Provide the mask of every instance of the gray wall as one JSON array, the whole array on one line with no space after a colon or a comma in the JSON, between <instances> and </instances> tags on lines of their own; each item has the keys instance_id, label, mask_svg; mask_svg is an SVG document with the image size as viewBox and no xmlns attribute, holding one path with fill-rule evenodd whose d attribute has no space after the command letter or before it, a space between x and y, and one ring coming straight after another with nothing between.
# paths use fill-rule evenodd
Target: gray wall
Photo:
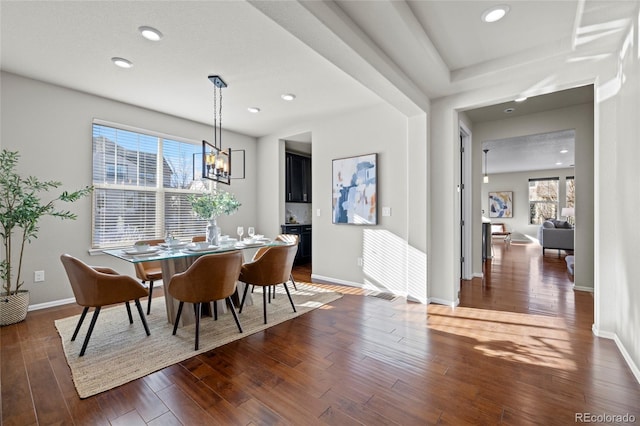
<instances>
[{"instance_id":1,"label":"gray wall","mask_svg":"<svg viewBox=\"0 0 640 426\"><path fill-rule=\"evenodd\" d=\"M0 76L2 122L0 142L2 148L19 151L21 155L20 170L27 175L35 175L44 180L58 180L64 183L62 190L72 190L92 183L92 120L96 118L199 141L212 135L213 129L209 126L125 104L2 72ZM66 207L78 215L77 221L61 221L49 217L42 219L40 235L26 249L23 271L26 289L30 290L30 304L41 304L71 298L71 289L59 259L60 254L69 253L90 264L99 264L113 267L120 272L133 274L133 265L104 255L94 256L89 255L91 239L91 199L88 197ZM233 232L236 225L253 226L256 222L256 139L225 131L223 145L246 150L246 180L233 181L230 190L236 194L243 205L237 214L218 220L224 232ZM33 283L34 270L45 270L45 282Z\"/></svg>"},{"instance_id":2,"label":"gray wall","mask_svg":"<svg viewBox=\"0 0 640 426\"><path fill-rule=\"evenodd\" d=\"M489 122L473 123L473 149L475 177L473 206L480 206L482 201L480 197L482 184L481 174L482 166L482 142L490 140L544 133L575 128L575 170L567 175L576 175L576 223L580 225L575 234L575 246L579 254L580 262L576 262L574 281L576 287L583 289L593 289L594 278L593 259L594 235L593 231L594 191L594 168L593 164L594 136L593 105L589 103L530 115ZM481 271L481 234L477 231L474 235L474 258L473 267L475 273ZM480 218L476 216L473 224L475 229L480 229ZM531 233L530 229L523 233ZM473 211L480 211L479 207Z\"/></svg>"},{"instance_id":3,"label":"gray wall","mask_svg":"<svg viewBox=\"0 0 640 426\"><path fill-rule=\"evenodd\" d=\"M481 185L481 208L485 213L485 217L489 218L488 199L488 193L494 191L513 191L513 218L490 218L493 223L505 223L509 231L516 232L526 235L537 240L538 229L540 225L529 225L529 201L528 192L529 188L528 184L530 178L558 177L560 190L559 192L558 215L565 206L566 192L566 176L573 176L574 169L570 168L563 169L541 170L526 172L491 174L489 183ZM482 269L474 271L474 275L480 276L482 273Z\"/></svg>"},{"instance_id":4,"label":"gray wall","mask_svg":"<svg viewBox=\"0 0 640 426\"><path fill-rule=\"evenodd\" d=\"M260 171L259 202L261 207L260 226L270 233L277 232L284 216L284 141L288 136L304 132L312 133L312 173L313 277L320 280L391 291L401 294L408 294L418 300L426 301L426 279L425 226L416 230L416 243L410 243L408 223L411 215L409 211L410 195L408 161L410 140L415 139L422 148L426 146L426 119L416 118L410 121L388 105L381 105L348 114L311 122L260 139L258 143L259 152L269 158L258 165L270 164ZM337 225L332 223L331 215L332 201L332 159L365 154L378 153L378 226ZM417 282L408 278L409 264L419 270ZM391 207L391 216L381 216L381 207ZM426 155L415 159L425 171ZM280 163L280 170L276 173L272 165ZM363 257L363 267L357 264L358 257ZM414 198L427 200L424 193Z\"/></svg>"}]
</instances>

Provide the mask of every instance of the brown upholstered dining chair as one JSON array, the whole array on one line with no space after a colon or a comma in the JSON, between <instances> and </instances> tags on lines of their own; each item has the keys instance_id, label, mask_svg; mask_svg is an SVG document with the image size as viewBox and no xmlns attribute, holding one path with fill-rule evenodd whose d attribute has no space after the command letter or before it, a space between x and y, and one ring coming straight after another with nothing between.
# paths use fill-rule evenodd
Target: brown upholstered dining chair
<instances>
[{"instance_id":1,"label":"brown upholstered dining chair","mask_svg":"<svg viewBox=\"0 0 640 426\"><path fill-rule=\"evenodd\" d=\"M192 242L202 242L206 241L206 236L204 235L201 235L197 236L193 236L192 238Z\"/></svg>"},{"instance_id":2,"label":"brown upholstered dining chair","mask_svg":"<svg viewBox=\"0 0 640 426\"><path fill-rule=\"evenodd\" d=\"M239 280L246 284L240 306L240 314L242 311L249 285L259 286L263 286L263 299L264 323L267 324L267 295L270 286L275 286L279 284L283 284L294 312L297 312L286 283L289 279L298 247L297 245L291 244L292 245L274 246L267 247L259 257L251 262L242 265Z\"/></svg>"},{"instance_id":3,"label":"brown upholstered dining chair","mask_svg":"<svg viewBox=\"0 0 640 426\"><path fill-rule=\"evenodd\" d=\"M150 314L150 309L152 298L154 282L162 279L161 261L146 261L135 263L134 265L137 278L141 280L144 285L148 280L149 284L148 287L149 293L147 305L147 315ZM155 246L166 241L163 239L153 239L149 240L141 240L136 242L136 244L140 243Z\"/></svg>"},{"instance_id":4,"label":"brown upholstered dining chair","mask_svg":"<svg viewBox=\"0 0 640 426\"><path fill-rule=\"evenodd\" d=\"M284 242L288 244L293 244L298 246L299 242L299 236L294 234L280 234L274 238L274 241ZM269 247L263 247L258 249L254 255L253 258L254 261L262 255ZM297 286L292 274L290 274L289 280L291 281L295 289L297 290Z\"/></svg>"},{"instance_id":5,"label":"brown upholstered dining chair","mask_svg":"<svg viewBox=\"0 0 640 426\"><path fill-rule=\"evenodd\" d=\"M139 299L148 295L147 289L130 276L119 274L111 268L99 267L91 267L80 260L67 254L62 254L61 259L69 280L77 303L84 308L78 323L70 341L75 341L76 337L90 307L95 307L94 312L79 356L83 356L86 349L102 306L125 302L130 324L132 324L133 320L129 303L132 299L134 301L147 335L147 337L150 333Z\"/></svg>"},{"instance_id":6,"label":"brown upholstered dining chair","mask_svg":"<svg viewBox=\"0 0 640 426\"><path fill-rule=\"evenodd\" d=\"M184 272L175 274L169 282L168 291L174 298L180 301L174 324L173 335L176 334L184 303L193 303L195 308L195 351L199 346L199 330L202 304L219 300L226 300L228 304L240 333L243 331L230 296L235 293L243 257L241 251L232 251L227 253L205 255L200 257ZM214 303L214 312L216 308Z\"/></svg>"}]
</instances>

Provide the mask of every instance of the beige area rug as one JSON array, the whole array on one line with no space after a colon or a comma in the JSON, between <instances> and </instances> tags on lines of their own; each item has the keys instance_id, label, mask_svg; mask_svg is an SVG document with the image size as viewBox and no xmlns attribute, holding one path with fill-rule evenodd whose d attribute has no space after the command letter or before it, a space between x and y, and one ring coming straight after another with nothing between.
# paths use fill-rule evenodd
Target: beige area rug
<instances>
[{"instance_id":1,"label":"beige area rug","mask_svg":"<svg viewBox=\"0 0 640 426\"><path fill-rule=\"evenodd\" d=\"M195 335L195 325L179 328L176 337L172 335L172 325L167 322L164 297L153 299L151 314L146 317L151 332L151 336L146 336L137 311L132 303L133 324L129 324L124 304L101 311L84 356L78 356L88 329L93 309L89 312L74 343L70 340L80 315L55 321L71 371L73 380L80 398L85 398L113 388L194 356L299 316L341 297L339 293L297 282L298 291L288 284L298 313L294 313L282 285L278 287L277 297L267 306L268 324L263 324L262 296L260 288L256 287L253 297L255 304L245 307L239 317L244 333L239 332L230 312L219 313L217 322L210 317L203 317L200 326L200 350L194 351ZM185 310L192 305L185 304Z\"/></svg>"}]
</instances>

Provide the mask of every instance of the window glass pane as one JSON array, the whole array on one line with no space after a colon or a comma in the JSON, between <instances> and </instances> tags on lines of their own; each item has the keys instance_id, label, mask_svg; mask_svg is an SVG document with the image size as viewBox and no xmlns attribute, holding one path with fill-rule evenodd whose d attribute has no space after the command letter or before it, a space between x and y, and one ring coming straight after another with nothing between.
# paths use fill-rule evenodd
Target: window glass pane
<instances>
[{"instance_id":1,"label":"window glass pane","mask_svg":"<svg viewBox=\"0 0 640 426\"><path fill-rule=\"evenodd\" d=\"M554 178L534 179L529 179L529 201L530 205L529 220L529 224L540 224L547 219L556 218L558 205L559 183L559 178L555 177Z\"/></svg>"},{"instance_id":2,"label":"window glass pane","mask_svg":"<svg viewBox=\"0 0 640 426\"><path fill-rule=\"evenodd\" d=\"M566 207L575 207L575 179L572 177L567 177L566 180Z\"/></svg>"},{"instance_id":3,"label":"window glass pane","mask_svg":"<svg viewBox=\"0 0 640 426\"><path fill-rule=\"evenodd\" d=\"M156 187L156 178L157 138L152 136L132 132L98 125L93 125L93 184L111 184L146 187Z\"/></svg>"},{"instance_id":4,"label":"window glass pane","mask_svg":"<svg viewBox=\"0 0 640 426\"><path fill-rule=\"evenodd\" d=\"M529 201L553 201L557 202L558 200L559 181L558 178L551 178L553 179L539 180L529 180Z\"/></svg>"},{"instance_id":5,"label":"window glass pane","mask_svg":"<svg viewBox=\"0 0 640 426\"><path fill-rule=\"evenodd\" d=\"M110 189L94 189L94 213L93 246L102 248L129 245L133 244L137 240L155 238L156 214L156 194L151 191L121 190Z\"/></svg>"},{"instance_id":6,"label":"window glass pane","mask_svg":"<svg viewBox=\"0 0 640 426\"><path fill-rule=\"evenodd\" d=\"M184 239L189 239L196 235L206 235L206 229L207 221L197 218L193 213L190 202L188 200L189 193L179 192L165 192L165 208L164 212L165 218L166 231L171 233L175 238Z\"/></svg>"},{"instance_id":7,"label":"window glass pane","mask_svg":"<svg viewBox=\"0 0 640 426\"><path fill-rule=\"evenodd\" d=\"M93 183L95 190L93 194L94 210L92 237L92 248L120 247L130 245L140 239L164 238L168 231L178 238L189 239L195 235L203 235L206 231L206 221L196 219L187 198L189 194L198 194L206 188L200 176L201 144L168 139L152 132L137 132L93 123Z\"/></svg>"},{"instance_id":8,"label":"window glass pane","mask_svg":"<svg viewBox=\"0 0 640 426\"><path fill-rule=\"evenodd\" d=\"M203 187L199 183L200 179L201 155L202 149L200 145L193 144L165 139L163 141L163 161L165 169L163 177L163 187L168 188L191 189ZM197 175L197 183L194 183L194 161Z\"/></svg>"}]
</instances>

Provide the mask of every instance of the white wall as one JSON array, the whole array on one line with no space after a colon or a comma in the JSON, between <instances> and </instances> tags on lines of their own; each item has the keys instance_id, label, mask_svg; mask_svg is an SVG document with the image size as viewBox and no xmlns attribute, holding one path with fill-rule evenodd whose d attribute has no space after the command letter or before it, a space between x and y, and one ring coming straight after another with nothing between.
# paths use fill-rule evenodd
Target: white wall
<instances>
[{"instance_id":1,"label":"white wall","mask_svg":"<svg viewBox=\"0 0 640 426\"><path fill-rule=\"evenodd\" d=\"M594 117L593 197L592 217L575 217L580 226L592 220L594 246L593 252L595 316L594 331L599 335L615 338L636 376L640 381L640 286L634 276L640 242L639 228L633 225L636 221L636 213L640 207L640 197L635 196L640 178L640 171L637 166L640 117L639 61L640 57L638 28L640 19L636 8L633 28L619 52L613 52L604 60L585 63L565 63L550 73L543 69L544 76L535 77L536 63L531 64L531 75L523 76L517 81L500 84L493 87L468 91L433 101L431 105L431 137L429 141L430 163L432 170L429 190L431 206L430 244L441 243L440 250L430 250L430 264L438 267L430 269L429 282L431 295L454 301L454 290L459 282L454 264L459 258L458 237L455 224L459 218L446 212L458 212L454 190L459 174L455 149L458 143L458 110L466 110L510 100L522 94L541 94L593 83L597 94ZM576 200L589 198L577 191ZM590 160L577 156L576 164ZM585 181L579 174L576 169L576 180ZM432 207L437 203L444 207L440 210ZM576 268L585 260L576 259ZM479 157L473 162L479 166L481 161ZM479 142L474 133L474 147Z\"/></svg>"},{"instance_id":2,"label":"white wall","mask_svg":"<svg viewBox=\"0 0 640 426\"><path fill-rule=\"evenodd\" d=\"M209 126L33 80L2 72L0 78L2 87L0 144L3 148L19 151L21 155L20 170L24 174L37 176L45 180L60 180L64 185L61 190L72 190L92 183L92 120L96 118L199 141L212 135L213 129ZM66 206L79 216L77 221L63 221L48 217L42 219L39 237L27 247L23 269L26 289L30 290L30 304L40 304L74 297L59 258L60 254L69 253L91 264L110 266L123 273L134 274L132 265L105 255L91 256L87 253L91 242L91 197ZM231 232L239 224L250 226L256 223L256 139L251 137L225 132L223 145L246 150L246 180L234 180L230 188L243 204L238 213L218 221L224 232ZM44 270L46 281L42 283L33 283L34 270Z\"/></svg>"},{"instance_id":3,"label":"white wall","mask_svg":"<svg viewBox=\"0 0 640 426\"><path fill-rule=\"evenodd\" d=\"M493 223L505 223L509 231L521 233L537 240L537 233L540 225L529 225L529 207L528 192L529 188L528 184L530 178L558 177L560 190L559 192L558 215L561 211L561 208L565 206L566 188L566 176L573 176L574 169L570 168L564 168L562 169L540 170L525 172L491 174L488 184L481 184L481 208L485 213L485 217L489 218L488 199L488 193L496 191L513 191L513 218L490 218ZM480 269L474 271L474 275L478 275L482 273L481 262Z\"/></svg>"},{"instance_id":4,"label":"white wall","mask_svg":"<svg viewBox=\"0 0 640 426\"><path fill-rule=\"evenodd\" d=\"M314 278L338 283L382 289L400 294L411 294L414 299L426 301L426 219L421 211L413 214L422 216L422 223L409 212L410 203L426 204L426 192L423 185L426 174L426 115L409 120L392 107L382 104L378 106L308 123L259 139L258 150L268 156L269 168L260 166L259 201L261 208L261 226L271 232L277 232L282 221L284 201L284 141L288 136L304 132L312 132L312 199L313 251L312 273ZM337 225L332 223L332 160L370 153L378 153L378 226ZM412 139L417 141L412 161L417 162L417 177L423 172L422 181L416 183L423 193L409 198L409 143ZM409 258L416 260L410 265L418 271L408 285ZM271 166L275 160L275 152L279 152L279 173ZM382 206L391 208L391 217L382 217L381 211ZM364 259L364 267L357 266L358 256ZM416 223L414 236L407 224Z\"/></svg>"},{"instance_id":5,"label":"white wall","mask_svg":"<svg viewBox=\"0 0 640 426\"><path fill-rule=\"evenodd\" d=\"M601 76L596 97L596 159L596 225L596 257L595 316L594 331L599 335L614 338L626 359L631 363L636 377L640 382L640 284L637 278L638 253L640 253L640 229L637 225L637 214L640 210L640 198L638 194L640 146L640 48L640 11L636 10L634 24L619 55L614 56L615 66L610 74Z\"/></svg>"},{"instance_id":6,"label":"white wall","mask_svg":"<svg viewBox=\"0 0 640 426\"><path fill-rule=\"evenodd\" d=\"M560 130L575 129L575 171L567 175L574 175L576 184L576 223L579 227L575 234L576 260L574 280L576 288L593 289L594 276L593 267L593 244L594 178L594 136L593 105L590 103L496 121L474 123L473 131L475 172L473 206L480 206L484 198L480 199L482 183L481 176L483 158L482 145L484 141L551 132ZM474 271L481 271L481 233L474 234ZM474 216L474 229L480 229L480 217ZM560 199L562 208L564 198Z\"/></svg>"}]
</instances>

